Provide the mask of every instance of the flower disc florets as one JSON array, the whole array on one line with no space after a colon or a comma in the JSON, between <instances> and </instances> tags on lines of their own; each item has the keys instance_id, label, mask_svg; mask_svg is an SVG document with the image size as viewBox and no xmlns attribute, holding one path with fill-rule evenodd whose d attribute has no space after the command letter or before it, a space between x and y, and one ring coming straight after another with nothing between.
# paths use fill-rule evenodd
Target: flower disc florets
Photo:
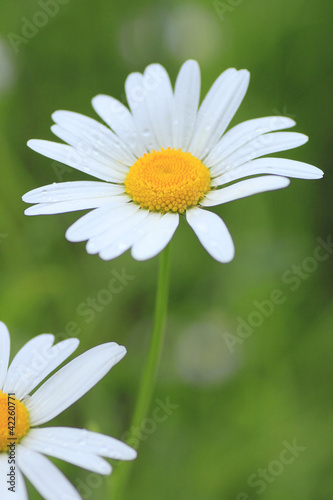
<instances>
[{"instance_id":1,"label":"flower disc florets","mask_svg":"<svg viewBox=\"0 0 333 500\"><path fill-rule=\"evenodd\" d=\"M146 154L139 158L131 167L127 175L125 182L125 192L132 198L133 202L139 204L141 208L149 209L150 211L169 212L176 212L183 213L186 209L199 203L210 189L210 173L208 168L198 159L189 153L169 148L165 150L163 149Z\"/></svg>"},{"instance_id":2,"label":"flower disc florets","mask_svg":"<svg viewBox=\"0 0 333 500\"><path fill-rule=\"evenodd\" d=\"M9 394L4 393L0 390L0 452L6 452L11 442L15 442L16 445L28 432L30 428L29 417L29 412L22 402Z\"/></svg>"}]
</instances>

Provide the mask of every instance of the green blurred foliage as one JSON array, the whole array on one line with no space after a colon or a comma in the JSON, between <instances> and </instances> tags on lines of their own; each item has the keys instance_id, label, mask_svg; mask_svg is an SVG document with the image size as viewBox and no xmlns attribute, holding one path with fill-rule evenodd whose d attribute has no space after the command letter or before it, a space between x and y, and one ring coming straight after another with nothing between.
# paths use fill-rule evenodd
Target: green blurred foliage
<instances>
[{"instance_id":1,"label":"green blurred foliage","mask_svg":"<svg viewBox=\"0 0 333 500\"><path fill-rule=\"evenodd\" d=\"M325 1L249 0L156 2L145 0L134 2L60 1L34 36L20 40L26 21L43 23L41 15L43 1L21 0L1 3L0 146L1 181L0 212L1 318L11 330L13 353L31 337L42 332L53 332L58 340L72 334L80 338L79 352L111 339L127 346L126 358L82 400L55 420L56 424L86 427L121 438L127 432L147 351L153 311L157 258L143 263L134 262L128 254L108 263L85 253L84 244L71 244L64 239L65 229L78 217L78 213L27 218L22 214L25 207L20 198L29 189L53 182L84 179L85 175L63 167L29 150L24 143L31 138L52 139L50 114L57 109L68 109L95 117L89 102L94 95L104 92L124 101L123 85L127 74L156 61L166 66L173 81L183 60L196 57L202 69L202 96L223 70L231 66L250 69L252 79L247 95L232 124L255 117L283 114L297 119L296 130L310 135L310 143L284 156L317 165L326 172L323 181L293 180L288 189L238 201L215 209L227 223L236 244L236 257L230 265L221 265L209 258L188 226L182 223L173 241L170 310L165 346L154 398L178 405L163 423L148 423L128 487L127 498L191 499L270 500L289 498L308 500L331 500L333 492L332 455L333 314L332 303L332 258L330 254L297 283L290 281L293 266L306 266L318 245L317 238L327 239L332 232L331 104L332 58L332 3ZM84 498L107 499L118 467L108 480L56 461L79 489ZM259 310L256 304L268 300L277 288L285 299L242 341L228 351L225 334L237 335L237 330ZM96 298L115 272L123 271L134 278L93 316L81 314L88 298ZM292 444L294 440L305 449L289 464L277 463L285 442ZM268 479L258 483L259 469L268 469ZM31 499L40 498L31 487ZM150 418L157 403L153 401Z\"/></svg>"}]
</instances>

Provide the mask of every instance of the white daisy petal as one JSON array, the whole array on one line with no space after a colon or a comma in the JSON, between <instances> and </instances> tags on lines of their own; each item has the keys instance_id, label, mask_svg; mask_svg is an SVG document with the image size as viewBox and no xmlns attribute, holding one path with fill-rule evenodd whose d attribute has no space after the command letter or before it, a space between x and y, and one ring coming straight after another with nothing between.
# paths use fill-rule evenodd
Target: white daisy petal
<instances>
[{"instance_id":1,"label":"white daisy petal","mask_svg":"<svg viewBox=\"0 0 333 500\"><path fill-rule=\"evenodd\" d=\"M34 440L35 443L40 443L45 446L52 444L59 446L64 446L69 450L84 453L103 456L111 459L122 460L132 460L137 457L137 452L132 448L124 443L114 438L98 433L89 431L85 429L81 429L65 427L46 427L44 428L32 429L29 434L25 439L24 443L27 447L27 440Z\"/></svg>"},{"instance_id":2,"label":"white daisy petal","mask_svg":"<svg viewBox=\"0 0 333 500\"><path fill-rule=\"evenodd\" d=\"M71 133L79 139L83 147L86 145L90 145L93 149L88 149L89 152L94 151L94 155L98 152L103 152L119 163L127 165L131 165L136 159L135 157L122 141L111 130L95 120L75 112L65 111L60 110L52 114L53 121L64 129Z\"/></svg>"},{"instance_id":3,"label":"white daisy petal","mask_svg":"<svg viewBox=\"0 0 333 500\"><path fill-rule=\"evenodd\" d=\"M127 203L122 205L118 204L98 208L84 215L68 228L66 232L67 241L76 242L84 241L112 229L115 225L119 224L128 217L138 212L139 206L132 203Z\"/></svg>"},{"instance_id":4,"label":"white daisy petal","mask_svg":"<svg viewBox=\"0 0 333 500\"><path fill-rule=\"evenodd\" d=\"M45 203L76 200L83 198L112 196L124 193L124 187L119 185L111 184L103 182L89 181L74 181L70 182L55 183L31 190L22 197L22 200L27 203Z\"/></svg>"},{"instance_id":5,"label":"white daisy petal","mask_svg":"<svg viewBox=\"0 0 333 500\"><path fill-rule=\"evenodd\" d=\"M126 96L138 131L141 139L145 146L148 152L159 149L159 145L156 137L154 131L149 114L145 98L148 91L144 86L143 77L140 73L131 73L126 80L125 87Z\"/></svg>"},{"instance_id":6,"label":"white daisy petal","mask_svg":"<svg viewBox=\"0 0 333 500\"><path fill-rule=\"evenodd\" d=\"M172 143L172 134L171 123L173 104L173 92L168 74L164 68L158 64L150 64L145 70L143 80L143 85L146 90L147 88L146 101L147 107L154 132L160 148L168 148Z\"/></svg>"},{"instance_id":7,"label":"white daisy petal","mask_svg":"<svg viewBox=\"0 0 333 500\"><path fill-rule=\"evenodd\" d=\"M318 168L309 164L297 161L280 158L262 158L253 160L227 172L213 179L211 184L214 186L219 186L247 176L262 174L272 174L289 177L307 179L318 179L323 176L323 172Z\"/></svg>"},{"instance_id":8,"label":"white daisy petal","mask_svg":"<svg viewBox=\"0 0 333 500\"><path fill-rule=\"evenodd\" d=\"M47 348L46 343L40 351L36 346L30 346L30 352L26 353L25 359L18 363L13 364L16 371L15 375L11 376L10 383L13 384L16 374L16 382L11 392L14 392L18 399L22 399L27 395L43 380L75 351L78 346L80 340L73 338L65 340ZM24 346L26 347L31 341Z\"/></svg>"},{"instance_id":9,"label":"white daisy petal","mask_svg":"<svg viewBox=\"0 0 333 500\"><path fill-rule=\"evenodd\" d=\"M33 426L40 425L50 420L62 412L83 396L87 392L117 363L123 358L126 353L126 348L115 343L106 343L98 346L89 350L73 360L61 369L44 383L29 399L26 404L28 410L30 415L30 421Z\"/></svg>"},{"instance_id":10,"label":"white daisy petal","mask_svg":"<svg viewBox=\"0 0 333 500\"><path fill-rule=\"evenodd\" d=\"M272 133L264 134L249 141L216 165L213 171L213 175L216 176L222 174L247 162L255 158L266 155L294 148L303 145L309 138L303 134L292 132L274 132Z\"/></svg>"},{"instance_id":11,"label":"white daisy petal","mask_svg":"<svg viewBox=\"0 0 333 500\"><path fill-rule=\"evenodd\" d=\"M99 456L95 454L88 452L85 446L77 447L77 449L69 449L67 441L58 440L58 442L50 437L49 428L45 428L43 429L32 429L26 437L22 441L22 445L31 450L60 459L80 467L100 474L107 475L111 473L112 469L109 463ZM47 431L41 434L40 431Z\"/></svg>"},{"instance_id":12,"label":"white daisy petal","mask_svg":"<svg viewBox=\"0 0 333 500\"><path fill-rule=\"evenodd\" d=\"M220 76L213 85L200 107L197 118L197 121L193 137L189 148L192 154L201 159L205 157L216 144L232 119L245 95L249 81L249 73L245 70L237 71L234 69L229 69Z\"/></svg>"},{"instance_id":13,"label":"white daisy petal","mask_svg":"<svg viewBox=\"0 0 333 500\"><path fill-rule=\"evenodd\" d=\"M17 454L20 468L24 474L33 485L35 488L45 500L82 500L81 496L67 478L51 461L41 454L29 449L22 445L17 446Z\"/></svg>"},{"instance_id":14,"label":"white daisy petal","mask_svg":"<svg viewBox=\"0 0 333 500\"><path fill-rule=\"evenodd\" d=\"M6 378L3 385L3 392L13 392L19 399L19 397L16 391L19 391L20 385L23 381L31 376L31 372L36 370L40 361L40 357L42 358L42 362L47 363L40 353L48 352L53 344L54 340L54 336L51 334L43 334L35 337L26 343L18 352L12 361L8 370Z\"/></svg>"},{"instance_id":15,"label":"white daisy petal","mask_svg":"<svg viewBox=\"0 0 333 500\"><path fill-rule=\"evenodd\" d=\"M17 466L15 468L15 482L14 491L7 489L12 486L6 482L9 480L7 475L9 471L8 456L6 453L0 453L0 484L1 500L28 500L28 495L27 490L24 479L21 472Z\"/></svg>"},{"instance_id":16,"label":"white daisy petal","mask_svg":"<svg viewBox=\"0 0 333 500\"><path fill-rule=\"evenodd\" d=\"M219 262L224 263L230 262L233 258L235 253L234 246L231 236L227 227L221 218L214 213L195 207L194 207L186 211L186 217L187 221L192 228L202 245L213 258Z\"/></svg>"},{"instance_id":17,"label":"white daisy petal","mask_svg":"<svg viewBox=\"0 0 333 500\"><path fill-rule=\"evenodd\" d=\"M172 128L172 144L175 149L180 148L187 153L193 133L195 125L200 96L200 69L198 63L193 60L188 60L183 65L180 70L176 81L174 95L174 102Z\"/></svg>"},{"instance_id":18,"label":"white daisy petal","mask_svg":"<svg viewBox=\"0 0 333 500\"><path fill-rule=\"evenodd\" d=\"M145 145L142 141L137 129L132 115L126 106L125 106L120 102L112 97L104 95L98 95L92 99L92 106L99 115L114 131L128 147L136 157L142 156L146 151Z\"/></svg>"},{"instance_id":19,"label":"white daisy petal","mask_svg":"<svg viewBox=\"0 0 333 500\"><path fill-rule=\"evenodd\" d=\"M107 205L108 206L113 204L124 205L128 202L128 197L121 195L117 195L113 197L106 196L108 197L83 198L75 200L63 201L52 203L42 203L32 206L25 210L24 214L29 216L36 215L44 215L57 214L69 212L89 209L93 209Z\"/></svg>"},{"instance_id":20,"label":"white daisy petal","mask_svg":"<svg viewBox=\"0 0 333 500\"><path fill-rule=\"evenodd\" d=\"M10 338L8 330L5 324L0 321L0 390L2 390L5 379L6 379L10 353Z\"/></svg>"},{"instance_id":21,"label":"white daisy petal","mask_svg":"<svg viewBox=\"0 0 333 500\"><path fill-rule=\"evenodd\" d=\"M84 241L101 234L107 231L111 231L114 226L121 224L123 220L138 212L139 206L132 203L127 203L125 204L115 204L108 206L98 208L84 215L68 228L66 232L66 237L68 241L75 242L79 242Z\"/></svg>"},{"instance_id":22,"label":"white daisy petal","mask_svg":"<svg viewBox=\"0 0 333 500\"><path fill-rule=\"evenodd\" d=\"M122 233L112 244L108 246L103 248L99 253L100 257L104 260L109 260L114 258L120 255L129 249L137 241L143 237L148 233L155 230L162 216L160 213L148 212L145 218L138 224L134 228L131 226L125 229Z\"/></svg>"},{"instance_id":23,"label":"white daisy petal","mask_svg":"<svg viewBox=\"0 0 333 500\"><path fill-rule=\"evenodd\" d=\"M43 155L56 161L60 162L94 177L111 182L122 183L126 177L125 175L114 170L107 165L89 157L88 155L70 146L49 141L32 139L26 144L33 150Z\"/></svg>"},{"instance_id":24,"label":"white daisy petal","mask_svg":"<svg viewBox=\"0 0 333 500\"><path fill-rule=\"evenodd\" d=\"M155 256L165 248L170 241L179 224L179 214L165 213L153 231L148 232L137 241L133 245L131 252L132 257L137 260L140 261L149 259Z\"/></svg>"},{"instance_id":25,"label":"white daisy petal","mask_svg":"<svg viewBox=\"0 0 333 500\"><path fill-rule=\"evenodd\" d=\"M211 169L213 176L215 172L213 167L222 161L245 144L259 136L269 132L292 127L296 124L292 119L286 117L276 116L267 117L249 120L237 125L224 134L220 140L208 155L204 162L206 166Z\"/></svg>"},{"instance_id":26,"label":"white daisy petal","mask_svg":"<svg viewBox=\"0 0 333 500\"><path fill-rule=\"evenodd\" d=\"M244 180L218 190L209 192L201 203L202 206L208 207L222 204L249 196L260 193L273 190L284 188L290 184L290 180L285 177L275 176L262 176Z\"/></svg>"},{"instance_id":27,"label":"white daisy petal","mask_svg":"<svg viewBox=\"0 0 333 500\"><path fill-rule=\"evenodd\" d=\"M90 238L87 244L86 248L87 252L92 254L99 253L101 257L101 252L108 247L117 243L127 233L135 230L148 215L150 213L146 210L137 210L134 214L134 212L130 215L123 219L120 224L110 226L106 231Z\"/></svg>"},{"instance_id":28,"label":"white daisy petal","mask_svg":"<svg viewBox=\"0 0 333 500\"><path fill-rule=\"evenodd\" d=\"M27 342L14 358L9 368L7 376L3 388L3 392L13 392L18 399L22 398L35 388L43 379L72 354L80 342L76 339L68 339L53 346L54 336L50 334L44 334L36 337Z\"/></svg>"},{"instance_id":29,"label":"white daisy petal","mask_svg":"<svg viewBox=\"0 0 333 500\"><path fill-rule=\"evenodd\" d=\"M76 136L72 133L58 125L52 125L51 130L56 136L71 146L76 150L83 153L93 160L95 160L107 166L113 170L118 173L126 176L129 170L129 166L115 161L112 157L108 156L106 151L102 151L97 148L95 144L88 144L81 139ZM130 166L133 162L131 160Z\"/></svg>"}]
</instances>

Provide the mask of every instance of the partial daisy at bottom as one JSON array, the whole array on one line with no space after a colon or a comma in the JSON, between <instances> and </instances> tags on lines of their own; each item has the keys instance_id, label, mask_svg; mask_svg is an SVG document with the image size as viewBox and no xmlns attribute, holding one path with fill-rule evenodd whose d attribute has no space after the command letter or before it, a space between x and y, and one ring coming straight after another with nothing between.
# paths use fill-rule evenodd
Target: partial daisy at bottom
<instances>
[{"instance_id":1,"label":"partial daisy at bottom","mask_svg":"<svg viewBox=\"0 0 333 500\"><path fill-rule=\"evenodd\" d=\"M18 352L9 366L10 346L10 337L6 325L0 321L0 500L18 499L27 500L28 496L24 475L45 500L79 500L81 496L69 480L45 455L57 458L98 474L107 475L111 473L113 467L102 457L120 460L131 460L137 457L136 451L127 445L114 438L84 429L65 427L38 427L60 414L80 398L104 377L112 367L122 359L126 353L126 349L114 342L100 345L87 351L71 361L55 373L34 392L35 388L65 360L72 354L79 344L78 340L73 338L62 341L54 345L54 336L50 334L38 335L24 345Z\"/></svg>"},{"instance_id":2,"label":"partial daisy at bottom","mask_svg":"<svg viewBox=\"0 0 333 500\"><path fill-rule=\"evenodd\" d=\"M103 260L110 260L130 249L134 259L145 260L154 257L170 242L179 223L180 216L184 216L207 252L219 262L230 262L234 256L233 241L223 219L206 209L255 194L288 187L289 178L318 179L324 174L321 170L309 164L288 159L264 156L300 146L309 139L301 133L280 131L294 126L295 122L288 117L272 116L245 121L226 131L245 95L249 81L249 72L245 70L227 69L217 78L200 105L200 70L197 61L189 60L182 65L173 89L167 72L160 64L150 64L143 73L132 73L127 78L125 88L129 108L114 98L100 94L92 100L93 108L104 121L106 126L91 118L69 111L56 111L52 116L55 123L50 130L67 145L44 140L32 140L28 142L30 148L45 156L74 168L98 179L56 183L32 190L23 196L24 202L36 204L25 211L27 215L52 214L91 209L67 229L66 238L73 243L88 240L86 247L88 254L98 254Z\"/></svg>"}]
</instances>

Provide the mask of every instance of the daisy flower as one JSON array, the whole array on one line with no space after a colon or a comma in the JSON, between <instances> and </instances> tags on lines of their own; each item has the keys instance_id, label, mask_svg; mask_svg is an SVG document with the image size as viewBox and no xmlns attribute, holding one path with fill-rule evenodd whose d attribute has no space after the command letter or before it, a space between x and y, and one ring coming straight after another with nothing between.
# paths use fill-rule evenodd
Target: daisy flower
<instances>
[{"instance_id":1,"label":"daisy flower","mask_svg":"<svg viewBox=\"0 0 333 500\"><path fill-rule=\"evenodd\" d=\"M51 129L65 144L41 140L30 140L28 146L37 152L92 176L100 180L55 183L30 191L22 197L25 202L37 204L24 211L28 215L53 214L93 208L67 229L66 238L73 242L87 241L86 249L89 254L98 254L103 260L111 260L131 248L131 255L138 260L146 260L158 254L170 241L183 215L208 253L219 262L229 262L234 257L234 245L226 225L219 216L206 209L251 195L288 186L290 177L313 179L322 177L322 170L305 163L286 159L263 157L270 154L301 146L309 139L301 133L279 131L294 126L295 122L291 118L274 116L249 120L226 130L244 97L249 83L249 72L245 70L227 69L215 81L200 106L200 70L197 61L189 60L181 67L173 91L167 71L159 64L150 64L143 73L132 73L127 78L125 88L129 109L114 98L100 94L92 100L93 108L108 127L88 117L70 111L56 111L52 116L55 123Z\"/></svg>"},{"instance_id":2,"label":"daisy flower","mask_svg":"<svg viewBox=\"0 0 333 500\"><path fill-rule=\"evenodd\" d=\"M17 353L9 367L10 339L8 330L4 323L0 322L0 499L5 500L14 498L21 500L29 499L23 475L29 480L44 499L51 500L74 500L82 499L76 489L62 473L44 454L64 460L70 463L99 474L110 474L112 469L110 464L101 457L125 460L133 460L137 452L117 439L83 429L64 427L39 427L64 411L93 387L117 363L125 356L126 349L114 342L100 345L87 351L70 362L54 374L30 396L32 391L77 348L79 340L71 338L54 345L54 336L50 334L42 334L32 339Z\"/></svg>"}]
</instances>

